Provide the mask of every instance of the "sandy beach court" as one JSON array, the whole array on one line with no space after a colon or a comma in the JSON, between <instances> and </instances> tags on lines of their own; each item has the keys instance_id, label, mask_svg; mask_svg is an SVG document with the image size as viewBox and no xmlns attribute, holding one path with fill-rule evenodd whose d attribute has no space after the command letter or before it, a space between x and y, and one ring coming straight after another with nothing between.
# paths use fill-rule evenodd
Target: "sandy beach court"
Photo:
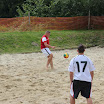
<instances>
[{"instance_id":1,"label":"sandy beach court","mask_svg":"<svg viewBox=\"0 0 104 104\"><path fill-rule=\"evenodd\" d=\"M75 56L77 55L77 50L75 49L69 49L71 50L52 51L52 52L54 56L53 60L55 69L53 70L49 69L48 73L45 69L46 62L47 58L41 53L18 54L6 54L0 55L0 104L69 104L70 84L68 68L70 60ZM86 55L92 60L96 68L94 78L92 85L92 94L93 104L104 104L104 48L95 47L86 49L85 54ZM87 104L86 99L80 96L79 96L77 100L76 99L76 104ZM69 53L69 58L67 59L64 58L63 55L65 52Z\"/></svg>"}]
</instances>

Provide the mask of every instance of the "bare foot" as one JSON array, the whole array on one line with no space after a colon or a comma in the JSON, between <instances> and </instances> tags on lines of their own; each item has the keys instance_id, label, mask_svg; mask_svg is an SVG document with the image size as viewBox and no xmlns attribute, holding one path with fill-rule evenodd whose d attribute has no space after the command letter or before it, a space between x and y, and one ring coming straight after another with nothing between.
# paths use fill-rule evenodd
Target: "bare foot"
<instances>
[{"instance_id":1,"label":"bare foot","mask_svg":"<svg viewBox=\"0 0 104 104\"><path fill-rule=\"evenodd\" d=\"M54 71L56 70L53 66L53 68L50 69Z\"/></svg>"},{"instance_id":2,"label":"bare foot","mask_svg":"<svg viewBox=\"0 0 104 104\"><path fill-rule=\"evenodd\" d=\"M52 71L54 68L55 67L51 67Z\"/></svg>"},{"instance_id":3,"label":"bare foot","mask_svg":"<svg viewBox=\"0 0 104 104\"><path fill-rule=\"evenodd\" d=\"M50 68L46 67L46 71L50 70L48 69Z\"/></svg>"}]
</instances>

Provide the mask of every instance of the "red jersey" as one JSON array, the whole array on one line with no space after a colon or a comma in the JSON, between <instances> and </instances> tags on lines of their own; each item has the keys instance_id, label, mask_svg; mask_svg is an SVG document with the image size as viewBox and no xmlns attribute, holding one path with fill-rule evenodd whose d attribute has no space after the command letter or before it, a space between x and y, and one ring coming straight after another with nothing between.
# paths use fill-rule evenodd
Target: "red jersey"
<instances>
[{"instance_id":1,"label":"red jersey","mask_svg":"<svg viewBox=\"0 0 104 104\"><path fill-rule=\"evenodd\" d=\"M43 35L41 39L41 49L46 48L46 45L45 47L44 42L48 42L46 43L49 44L49 38L44 35Z\"/></svg>"}]
</instances>

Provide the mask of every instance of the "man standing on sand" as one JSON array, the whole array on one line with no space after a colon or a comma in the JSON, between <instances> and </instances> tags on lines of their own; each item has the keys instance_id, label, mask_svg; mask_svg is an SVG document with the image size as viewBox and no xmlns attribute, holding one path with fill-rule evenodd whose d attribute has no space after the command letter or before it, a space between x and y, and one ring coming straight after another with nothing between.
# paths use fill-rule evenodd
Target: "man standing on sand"
<instances>
[{"instance_id":1,"label":"man standing on sand","mask_svg":"<svg viewBox=\"0 0 104 104\"><path fill-rule=\"evenodd\" d=\"M48 60L47 59L46 69L48 69L49 63L51 67L53 70L53 63L52 58L53 60L53 55L49 49L49 48L53 48L54 50L55 46L53 46L49 45L49 40L50 32L49 31L45 31L47 32L42 36L41 41L41 51L47 56Z\"/></svg>"},{"instance_id":2,"label":"man standing on sand","mask_svg":"<svg viewBox=\"0 0 104 104\"><path fill-rule=\"evenodd\" d=\"M94 75L94 70L95 70L94 66L92 62L88 57L84 55L85 47L82 45L81 44L78 48L77 53L78 51L78 55L71 60L68 70L70 73L70 84L71 82L70 87L71 87L70 90L70 104L75 104L75 98L76 100L78 96L81 91L81 95L87 99L87 104L92 104L92 100L91 96L92 92L91 90L93 77Z\"/></svg>"}]
</instances>

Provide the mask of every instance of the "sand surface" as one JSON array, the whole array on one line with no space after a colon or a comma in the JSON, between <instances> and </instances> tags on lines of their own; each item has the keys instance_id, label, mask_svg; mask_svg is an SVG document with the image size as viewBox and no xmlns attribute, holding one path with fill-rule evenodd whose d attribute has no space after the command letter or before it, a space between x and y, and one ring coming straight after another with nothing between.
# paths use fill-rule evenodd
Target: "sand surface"
<instances>
[{"instance_id":1,"label":"sand surface","mask_svg":"<svg viewBox=\"0 0 104 104\"><path fill-rule=\"evenodd\" d=\"M0 55L0 104L69 104L70 81L69 78L69 72L67 71L71 58L77 55L77 53L75 49L71 50L53 51L52 50L54 57L54 59L53 59L55 70L51 70L47 72L45 69L45 66L47 58L41 53L21 54L6 54ZM93 82L92 93L93 104L104 104L104 48L101 48L96 47L92 48L86 49L85 55L86 55L92 60L94 64L96 69L94 78ZM86 99L80 96L79 96L77 100L76 99L76 104L86 104ZM63 53L68 52L70 56L69 57L68 59L63 58Z\"/></svg>"}]
</instances>

